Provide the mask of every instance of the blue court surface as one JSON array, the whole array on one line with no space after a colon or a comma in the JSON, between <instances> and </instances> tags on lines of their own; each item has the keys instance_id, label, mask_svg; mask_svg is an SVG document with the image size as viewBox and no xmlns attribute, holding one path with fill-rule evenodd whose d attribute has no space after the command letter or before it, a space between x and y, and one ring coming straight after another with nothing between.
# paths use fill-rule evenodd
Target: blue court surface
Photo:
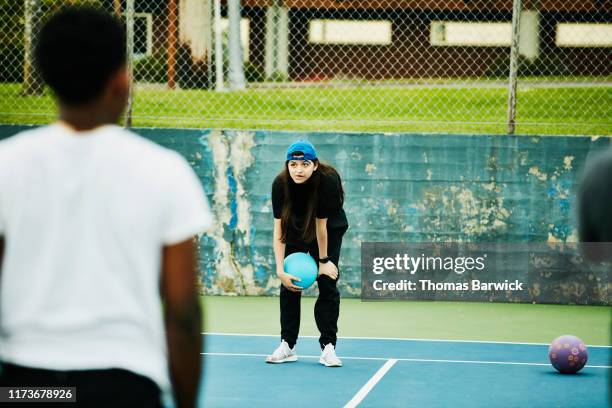
<instances>
[{"instance_id":1,"label":"blue court surface","mask_svg":"<svg viewBox=\"0 0 612 408\"><path fill-rule=\"evenodd\" d=\"M548 345L540 344L361 338L339 338L336 353L343 361L342 368L326 368L318 363L320 351L316 337L300 337L297 347L298 362L276 365L264 363L265 357L275 349L279 341L279 336L215 334L205 334L204 377L200 405L208 407L330 407L609 407L612 348L603 346L588 346L589 358L586 367L576 375L564 375L557 373L548 361Z\"/></svg>"}]
</instances>

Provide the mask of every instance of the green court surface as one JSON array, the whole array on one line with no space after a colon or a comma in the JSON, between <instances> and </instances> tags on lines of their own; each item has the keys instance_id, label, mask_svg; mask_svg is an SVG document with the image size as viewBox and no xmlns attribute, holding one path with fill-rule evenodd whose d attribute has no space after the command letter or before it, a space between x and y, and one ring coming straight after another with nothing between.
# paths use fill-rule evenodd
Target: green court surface
<instances>
[{"instance_id":1,"label":"green court surface","mask_svg":"<svg viewBox=\"0 0 612 408\"><path fill-rule=\"evenodd\" d=\"M457 302L362 302L358 299L341 299L339 336L353 337L498 341L507 342L549 343L561 334L574 334L590 345L612 345L611 333L612 315L611 308L603 306L590 306ZM204 296L203 300L206 332L215 333L278 334L280 329L279 318L279 299L275 297L246 297ZM302 301L301 335L318 335L313 314L315 298L304 297Z\"/></svg>"}]
</instances>

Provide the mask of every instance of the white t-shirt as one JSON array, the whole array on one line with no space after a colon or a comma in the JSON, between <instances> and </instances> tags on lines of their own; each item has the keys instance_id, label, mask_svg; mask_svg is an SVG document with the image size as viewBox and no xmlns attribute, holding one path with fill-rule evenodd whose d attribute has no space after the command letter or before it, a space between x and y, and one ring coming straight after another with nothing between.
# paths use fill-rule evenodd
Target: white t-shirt
<instances>
[{"instance_id":1,"label":"white t-shirt","mask_svg":"<svg viewBox=\"0 0 612 408\"><path fill-rule=\"evenodd\" d=\"M169 385L168 368L160 294L160 272L161 250L164 245L179 243L207 229L212 223L211 212L199 180L185 159L178 154L117 126L103 126L91 131L76 133L60 123L23 132L0 143L0 235L5 237L4 258L0 275L0 360L30 367L63 370L122 368L151 378L165 391Z\"/></svg>"}]
</instances>

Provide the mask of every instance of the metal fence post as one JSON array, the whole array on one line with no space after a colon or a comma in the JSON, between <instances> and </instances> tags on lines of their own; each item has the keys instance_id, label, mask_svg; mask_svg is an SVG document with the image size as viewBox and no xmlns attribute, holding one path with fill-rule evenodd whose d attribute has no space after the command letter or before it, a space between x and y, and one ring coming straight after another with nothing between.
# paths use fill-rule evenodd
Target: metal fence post
<instances>
[{"instance_id":1,"label":"metal fence post","mask_svg":"<svg viewBox=\"0 0 612 408\"><path fill-rule=\"evenodd\" d=\"M228 0L228 15L229 25L228 32L229 76L230 88L233 90L238 90L245 89L245 77L242 57L241 34L241 7L240 0Z\"/></svg>"},{"instance_id":2,"label":"metal fence post","mask_svg":"<svg viewBox=\"0 0 612 408\"><path fill-rule=\"evenodd\" d=\"M224 80L223 57L222 32L221 25L221 7L220 0L214 0L214 6L214 41L215 47L214 51L215 59L214 63L215 65L215 89L218 91L224 91Z\"/></svg>"},{"instance_id":3,"label":"metal fence post","mask_svg":"<svg viewBox=\"0 0 612 408\"><path fill-rule=\"evenodd\" d=\"M34 50L40 28L42 16L42 4L41 0L26 0L24 4L25 5L24 38L24 75L23 86L21 92L21 96L40 95L44 94L44 84L35 66L34 57Z\"/></svg>"},{"instance_id":4,"label":"metal fence post","mask_svg":"<svg viewBox=\"0 0 612 408\"><path fill-rule=\"evenodd\" d=\"M129 91L127 104L125 113L124 126L127 128L131 127L132 123L133 97L133 85L134 81L133 74L133 64L134 42L134 21L135 13L134 0L127 0L126 7L126 64L129 80Z\"/></svg>"},{"instance_id":5,"label":"metal fence post","mask_svg":"<svg viewBox=\"0 0 612 408\"><path fill-rule=\"evenodd\" d=\"M512 27L512 37L510 55L509 87L508 102L508 113L507 118L508 134L515 134L516 114L516 94L518 70L519 46L520 20L522 5L522 0L513 0Z\"/></svg>"}]
</instances>

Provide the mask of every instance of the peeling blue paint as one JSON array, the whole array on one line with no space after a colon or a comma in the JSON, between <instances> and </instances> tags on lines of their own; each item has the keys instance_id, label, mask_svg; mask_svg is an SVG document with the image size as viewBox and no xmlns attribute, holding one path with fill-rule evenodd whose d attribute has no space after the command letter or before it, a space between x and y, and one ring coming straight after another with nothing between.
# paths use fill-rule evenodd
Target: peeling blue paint
<instances>
[{"instance_id":1,"label":"peeling blue paint","mask_svg":"<svg viewBox=\"0 0 612 408\"><path fill-rule=\"evenodd\" d=\"M560 208L564 211L569 211L570 209L570 201L566 199L559 199L558 202Z\"/></svg>"},{"instance_id":2,"label":"peeling blue paint","mask_svg":"<svg viewBox=\"0 0 612 408\"><path fill-rule=\"evenodd\" d=\"M231 166L228 166L226 174L230 191L230 204L231 218L228 226L232 229L236 228L238 216L237 211L237 206L236 193L237 189L236 182L233 175L233 170Z\"/></svg>"},{"instance_id":3,"label":"peeling blue paint","mask_svg":"<svg viewBox=\"0 0 612 408\"><path fill-rule=\"evenodd\" d=\"M255 273L255 277L256 281L260 283L264 283L265 280L267 275L267 272L263 265L259 265L256 269Z\"/></svg>"},{"instance_id":4,"label":"peeling blue paint","mask_svg":"<svg viewBox=\"0 0 612 408\"><path fill-rule=\"evenodd\" d=\"M611 138L569 137L471 136L404 134L310 133L254 131L250 133L246 155L254 159L248 168L239 170L229 162L224 174L216 174L211 139L230 145L243 133L191 129L133 129L144 137L177 151L186 157L200 178L211 203L220 177L226 178L228 190L221 192L229 207L213 238L206 234L200 239L202 282L208 292L217 293L219 260L225 252L224 244L230 243L238 268L252 268L253 278L261 294L278 294L278 287L265 288L275 271L272 244L271 182L283 165L285 148L296 138L309 139L316 145L321 158L328 161L338 169L343 179L346 197L345 207L351 227L345 237L341 262L342 278L338 285L344 296L358 296L360 284L360 241L392 241L407 242L456 240L521 242L574 239L576 228L574 195L581 170L590 154L612 146ZM25 127L0 126L0 139L23 129ZM247 233L241 225L245 211L251 221Z\"/></svg>"}]
</instances>

